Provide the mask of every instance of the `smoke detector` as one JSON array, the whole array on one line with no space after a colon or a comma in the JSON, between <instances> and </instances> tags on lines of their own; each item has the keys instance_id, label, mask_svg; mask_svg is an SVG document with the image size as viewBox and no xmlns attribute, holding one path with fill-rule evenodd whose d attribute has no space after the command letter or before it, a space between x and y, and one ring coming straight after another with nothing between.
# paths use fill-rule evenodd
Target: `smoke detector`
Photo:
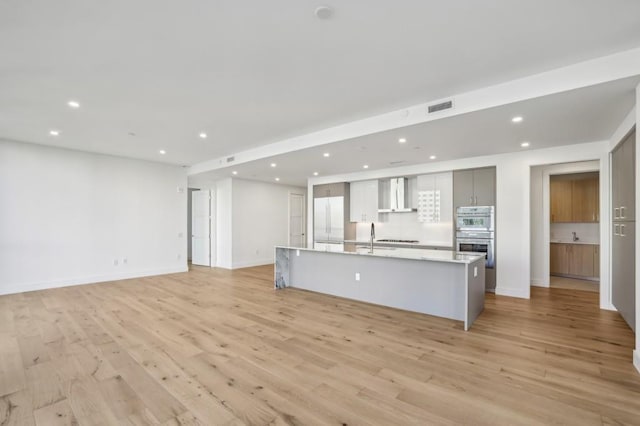
<instances>
[{"instance_id":1,"label":"smoke detector","mask_svg":"<svg viewBox=\"0 0 640 426\"><path fill-rule=\"evenodd\" d=\"M333 16L333 11L330 7L326 6L320 6L316 8L314 13L317 18L323 20L329 19Z\"/></svg>"}]
</instances>

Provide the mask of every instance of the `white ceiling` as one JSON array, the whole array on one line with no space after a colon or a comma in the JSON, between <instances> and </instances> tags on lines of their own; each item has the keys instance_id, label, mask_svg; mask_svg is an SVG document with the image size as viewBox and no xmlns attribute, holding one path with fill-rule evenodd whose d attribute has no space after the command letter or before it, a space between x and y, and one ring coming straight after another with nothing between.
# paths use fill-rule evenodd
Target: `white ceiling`
<instances>
[{"instance_id":1,"label":"white ceiling","mask_svg":"<svg viewBox=\"0 0 640 426\"><path fill-rule=\"evenodd\" d=\"M307 0L249 1L227 0L121 0L99 1L75 0L3 0L0 9L0 138L189 165L345 122L640 46L640 2L632 0L545 0L521 2L510 0L404 1L362 0L334 3L334 18L322 22L312 12L321 3ZM421 154L436 150L439 157L456 156L466 135L458 129L469 127L482 131L492 139L466 140L466 156L504 150L500 143L519 139L519 134L502 134L501 127L487 129L489 119L501 123L512 112L506 107L483 113L444 120L425 129L408 129L413 140L422 140ZM611 119L598 117L595 105L587 106L573 100L579 111L566 111L568 118L593 130L567 129L566 141L595 137L608 129ZM532 143L544 145L550 136L545 128L534 128L536 120L527 120L519 131L530 131ZM396 152L396 146L385 157L404 159L403 151L415 147L413 142ZM77 110L68 109L65 102L76 98L83 106ZM457 141L445 152L438 148L447 140ZM372 146L386 137L383 133L366 142ZM59 137L48 136L50 128L62 131ZM210 135L205 141L197 137L201 130ZM159 156L158 150L167 149L167 155ZM418 158L414 150L408 161ZM372 167L379 166L371 156Z\"/></svg>"},{"instance_id":2,"label":"white ceiling","mask_svg":"<svg viewBox=\"0 0 640 426\"><path fill-rule=\"evenodd\" d=\"M519 151L523 150L520 144L526 141L530 143L529 149L538 149L556 146L608 140L631 109L635 102L635 88L640 82L640 75L586 88L537 98L402 128L293 152L199 174L192 177L213 181L227 177L234 177L271 182L278 176L280 183L306 187L306 179L312 177L315 171L321 176L350 173L362 171L365 164L372 170L424 163ZM510 121L515 116L523 116L523 122L515 124ZM402 145L398 141L402 137L408 141ZM322 156L326 152L330 153L329 159ZM430 155L435 155L438 159L430 160ZM276 168L271 167L271 163L276 163ZM239 174L232 175L233 170Z\"/></svg>"}]
</instances>

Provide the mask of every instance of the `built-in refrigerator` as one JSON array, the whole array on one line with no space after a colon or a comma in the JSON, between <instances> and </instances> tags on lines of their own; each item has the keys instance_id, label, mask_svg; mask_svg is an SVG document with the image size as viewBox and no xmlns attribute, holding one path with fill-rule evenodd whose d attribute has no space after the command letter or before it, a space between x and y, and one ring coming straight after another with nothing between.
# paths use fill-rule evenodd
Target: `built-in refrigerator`
<instances>
[{"instance_id":1,"label":"built-in refrigerator","mask_svg":"<svg viewBox=\"0 0 640 426\"><path fill-rule=\"evenodd\" d=\"M630 327L635 331L635 237L636 233L635 214L635 132L632 132L628 137L616 147L612 154L612 190L613 218L612 241L612 303Z\"/></svg>"},{"instance_id":2,"label":"built-in refrigerator","mask_svg":"<svg viewBox=\"0 0 640 426\"><path fill-rule=\"evenodd\" d=\"M349 222L349 183L340 183L342 184L322 185L314 187L314 215L313 230L314 248L322 250L333 251L344 251L344 239L351 239L355 238L355 226Z\"/></svg>"}]
</instances>

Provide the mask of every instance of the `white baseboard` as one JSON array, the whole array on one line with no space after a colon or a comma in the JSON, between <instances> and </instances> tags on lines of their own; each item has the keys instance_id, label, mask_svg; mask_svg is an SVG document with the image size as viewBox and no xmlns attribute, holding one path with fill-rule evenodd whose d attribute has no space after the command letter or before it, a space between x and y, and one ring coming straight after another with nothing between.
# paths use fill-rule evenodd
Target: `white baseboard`
<instances>
[{"instance_id":1,"label":"white baseboard","mask_svg":"<svg viewBox=\"0 0 640 426\"><path fill-rule=\"evenodd\" d=\"M512 288L496 287L495 291L495 295L529 299L530 297L529 287L523 289L519 288Z\"/></svg>"},{"instance_id":2,"label":"white baseboard","mask_svg":"<svg viewBox=\"0 0 640 426\"><path fill-rule=\"evenodd\" d=\"M112 274L88 276L46 281L26 283L15 283L0 287L0 295L5 295L64 287L113 281L120 280L175 273L187 272L189 267L185 264L184 266L169 268L165 268L136 271L130 271Z\"/></svg>"},{"instance_id":3,"label":"white baseboard","mask_svg":"<svg viewBox=\"0 0 640 426\"><path fill-rule=\"evenodd\" d=\"M543 279L537 278L532 278L530 281L530 285L532 286L548 288L550 284Z\"/></svg>"},{"instance_id":4,"label":"white baseboard","mask_svg":"<svg viewBox=\"0 0 640 426\"><path fill-rule=\"evenodd\" d=\"M635 367L638 371L640 374L640 351L638 350L634 350L633 355L633 363Z\"/></svg>"},{"instance_id":5,"label":"white baseboard","mask_svg":"<svg viewBox=\"0 0 640 426\"><path fill-rule=\"evenodd\" d=\"M269 258L260 259L247 261L235 262L233 264L231 269L236 269L249 267L266 265L275 263L274 262L274 258L273 257L269 257Z\"/></svg>"}]
</instances>

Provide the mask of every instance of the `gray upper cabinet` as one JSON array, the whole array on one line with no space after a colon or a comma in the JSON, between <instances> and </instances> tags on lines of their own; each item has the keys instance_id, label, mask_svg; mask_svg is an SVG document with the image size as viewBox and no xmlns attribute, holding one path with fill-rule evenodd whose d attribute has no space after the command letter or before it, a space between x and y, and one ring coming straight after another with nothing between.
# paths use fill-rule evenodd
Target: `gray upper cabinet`
<instances>
[{"instance_id":1,"label":"gray upper cabinet","mask_svg":"<svg viewBox=\"0 0 640 426\"><path fill-rule=\"evenodd\" d=\"M633 131L625 140L616 147L612 154L612 195L613 221L635 221L635 131Z\"/></svg>"},{"instance_id":2,"label":"gray upper cabinet","mask_svg":"<svg viewBox=\"0 0 640 426\"><path fill-rule=\"evenodd\" d=\"M496 196L496 171L495 167L454 171L453 176L454 208L461 206L495 206Z\"/></svg>"},{"instance_id":3,"label":"gray upper cabinet","mask_svg":"<svg viewBox=\"0 0 640 426\"><path fill-rule=\"evenodd\" d=\"M341 183L326 184L320 185L315 185L313 188L313 197L316 198L326 197L343 196L348 196L349 192L349 188L348 183L341 182Z\"/></svg>"}]
</instances>

